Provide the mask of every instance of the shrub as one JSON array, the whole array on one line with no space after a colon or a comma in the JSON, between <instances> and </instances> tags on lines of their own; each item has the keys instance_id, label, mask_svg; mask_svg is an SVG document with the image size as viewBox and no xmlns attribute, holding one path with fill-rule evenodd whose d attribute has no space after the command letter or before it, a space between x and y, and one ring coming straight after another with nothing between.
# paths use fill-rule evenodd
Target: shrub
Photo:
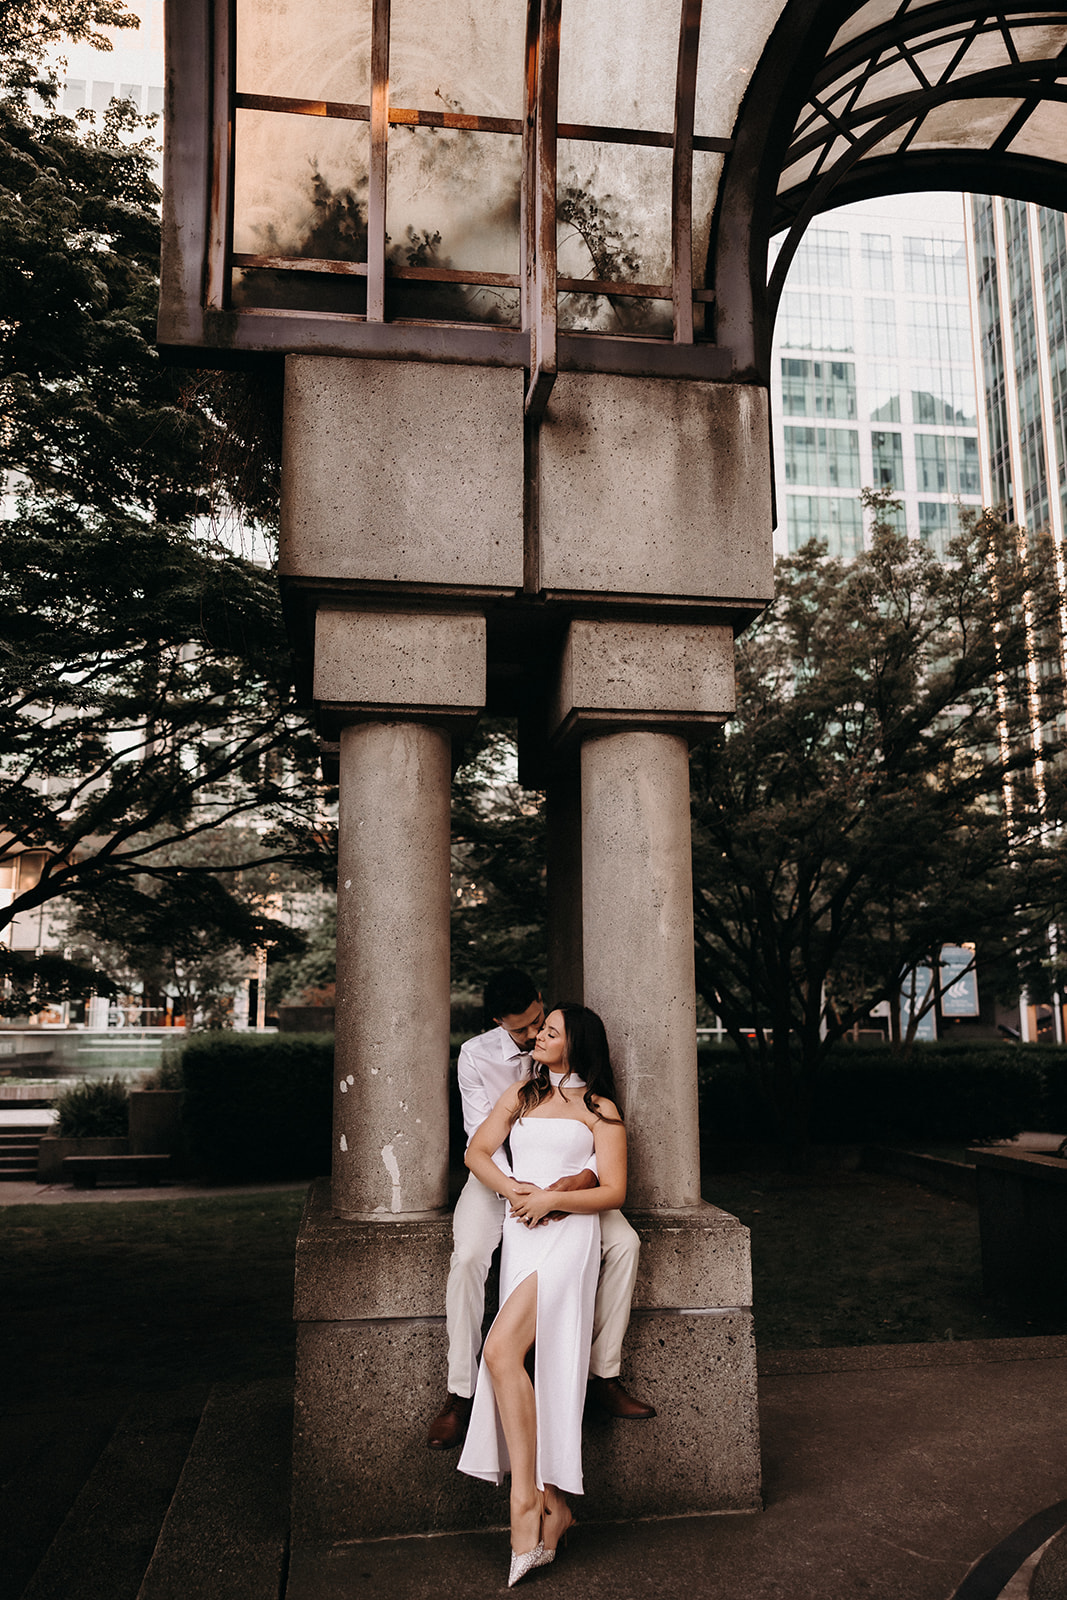
<instances>
[{"instance_id":1,"label":"shrub","mask_svg":"<svg viewBox=\"0 0 1067 1600\"><path fill-rule=\"evenodd\" d=\"M262 1036L226 1032L193 1036L180 1058L185 1092L183 1119L194 1169L214 1181L256 1181L317 1176L330 1171L331 1152L333 1035L292 1035Z\"/></svg>"},{"instance_id":2,"label":"shrub","mask_svg":"<svg viewBox=\"0 0 1067 1600\"><path fill-rule=\"evenodd\" d=\"M125 1137L128 1133L128 1102L127 1085L119 1076L108 1079L83 1080L62 1092L55 1101L58 1118L55 1128L56 1135L66 1138L89 1137Z\"/></svg>"},{"instance_id":3,"label":"shrub","mask_svg":"<svg viewBox=\"0 0 1067 1600\"><path fill-rule=\"evenodd\" d=\"M184 1089L181 1051L166 1051L156 1068L144 1078L139 1088L149 1091L172 1091Z\"/></svg>"},{"instance_id":4,"label":"shrub","mask_svg":"<svg viewBox=\"0 0 1067 1600\"><path fill-rule=\"evenodd\" d=\"M1067 1131L1067 1051L1048 1048L944 1043L919 1046L906 1061L879 1047L839 1046L829 1058L815 1090L810 1128L812 1143L979 1142L1011 1138L1025 1129ZM775 1136L773 1121L754 1080L732 1046L702 1046L699 1053L700 1121L705 1137L718 1142L771 1142Z\"/></svg>"}]
</instances>

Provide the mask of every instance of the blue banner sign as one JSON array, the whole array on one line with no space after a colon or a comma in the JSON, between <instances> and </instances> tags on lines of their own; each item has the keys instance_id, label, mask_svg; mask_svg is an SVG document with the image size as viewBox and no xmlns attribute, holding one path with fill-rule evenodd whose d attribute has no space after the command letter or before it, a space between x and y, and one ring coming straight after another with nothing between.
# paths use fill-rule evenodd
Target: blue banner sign
<instances>
[{"instance_id":1,"label":"blue banner sign","mask_svg":"<svg viewBox=\"0 0 1067 1600\"><path fill-rule=\"evenodd\" d=\"M974 968L975 952L973 944L947 945L942 947L940 956L941 1010L945 1018L977 1017L980 1011L976 972Z\"/></svg>"},{"instance_id":2,"label":"blue banner sign","mask_svg":"<svg viewBox=\"0 0 1067 1600\"><path fill-rule=\"evenodd\" d=\"M922 965L905 975L901 986L900 1009L900 1024L902 1034L906 1036L913 1015L920 1012L929 999L933 976L930 967ZM920 1016L913 1034L914 1039L924 1041L935 1041L937 1037L935 1008L931 1005L924 1015Z\"/></svg>"}]
</instances>

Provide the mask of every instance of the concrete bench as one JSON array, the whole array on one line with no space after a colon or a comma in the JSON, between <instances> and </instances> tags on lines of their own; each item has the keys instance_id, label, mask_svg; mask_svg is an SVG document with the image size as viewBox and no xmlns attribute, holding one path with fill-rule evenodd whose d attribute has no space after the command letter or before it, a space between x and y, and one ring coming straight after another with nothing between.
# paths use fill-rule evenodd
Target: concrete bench
<instances>
[{"instance_id":1,"label":"concrete bench","mask_svg":"<svg viewBox=\"0 0 1067 1600\"><path fill-rule=\"evenodd\" d=\"M78 1188L93 1188L98 1179L153 1185L158 1185L171 1160L169 1155L128 1155L67 1156L62 1161L62 1173Z\"/></svg>"}]
</instances>

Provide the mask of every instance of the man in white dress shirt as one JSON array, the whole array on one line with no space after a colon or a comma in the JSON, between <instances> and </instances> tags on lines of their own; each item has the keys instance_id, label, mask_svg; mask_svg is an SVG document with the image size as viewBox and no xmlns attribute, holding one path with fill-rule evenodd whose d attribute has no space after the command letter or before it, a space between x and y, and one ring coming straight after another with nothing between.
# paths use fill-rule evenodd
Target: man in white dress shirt
<instances>
[{"instance_id":1,"label":"man in white dress shirt","mask_svg":"<svg viewBox=\"0 0 1067 1600\"><path fill-rule=\"evenodd\" d=\"M446 1317L449 1343L448 1394L442 1409L429 1428L429 1447L447 1450L462 1443L469 1419L476 1379L484 1311L485 1283L491 1257L501 1238L507 1202L470 1174L454 1211L454 1245L446 1293ZM512 968L492 976L485 989L485 1008L497 1026L462 1045L457 1066L467 1142L505 1091L530 1072L530 1052L546 1015L538 989L526 973ZM622 1342L627 1328L639 1254L639 1238L619 1210L601 1213L602 1261L595 1308L588 1397L605 1413L628 1420L644 1420L656 1415L653 1408L629 1395L619 1381ZM590 1168L578 1175L559 1179L552 1187L562 1190L597 1186L597 1175Z\"/></svg>"}]
</instances>

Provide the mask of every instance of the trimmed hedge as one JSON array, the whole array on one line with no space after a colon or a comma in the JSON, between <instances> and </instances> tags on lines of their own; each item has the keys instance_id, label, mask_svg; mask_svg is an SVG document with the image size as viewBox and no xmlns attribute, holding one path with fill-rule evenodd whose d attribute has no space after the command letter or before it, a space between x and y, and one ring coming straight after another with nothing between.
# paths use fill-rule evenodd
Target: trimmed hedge
<instances>
[{"instance_id":1,"label":"trimmed hedge","mask_svg":"<svg viewBox=\"0 0 1067 1600\"><path fill-rule=\"evenodd\" d=\"M809 1137L816 1144L905 1143L916 1141L975 1142L1009 1138L1025 1129L1067 1133L1067 1047L951 1044L918 1046L909 1062L900 1062L886 1048L841 1046L831 1055L817 1089ZM240 1035L227 1032L192 1036L180 1059L185 1096L183 1118L194 1170L215 1181L256 1181L319 1176L331 1168L333 1035ZM718 1143L768 1143L776 1137L771 1115L732 1044L699 1047L700 1122L703 1138ZM450 1117L453 1154L463 1150L463 1133L454 1059L450 1076Z\"/></svg>"},{"instance_id":2,"label":"trimmed hedge","mask_svg":"<svg viewBox=\"0 0 1067 1600\"><path fill-rule=\"evenodd\" d=\"M192 1036L181 1057L184 1090L183 1118L193 1169L213 1181L258 1181L317 1177L331 1170L333 1035L258 1035L221 1032Z\"/></svg>"},{"instance_id":3,"label":"trimmed hedge","mask_svg":"<svg viewBox=\"0 0 1067 1600\"><path fill-rule=\"evenodd\" d=\"M885 1048L840 1046L830 1055L816 1088L809 1132L814 1143L898 1143L910 1141L979 1142L1010 1138L1024 1130L1067 1132L1067 1048L947 1043L917 1046L910 1060L902 1061ZM717 1142L764 1142L775 1139L774 1119L732 1045L700 1047L700 1116L703 1135Z\"/></svg>"}]
</instances>

